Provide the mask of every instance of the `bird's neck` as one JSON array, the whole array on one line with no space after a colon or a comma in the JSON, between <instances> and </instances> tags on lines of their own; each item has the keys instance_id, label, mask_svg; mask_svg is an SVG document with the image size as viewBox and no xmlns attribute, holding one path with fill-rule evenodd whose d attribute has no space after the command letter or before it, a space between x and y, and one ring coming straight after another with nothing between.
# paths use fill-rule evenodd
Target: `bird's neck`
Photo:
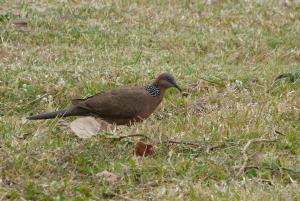
<instances>
[{"instance_id":1,"label":"bird's neck","mask_svg":"<svg viewBox=\"0 0 300 201\"><path fill-rule=\"evenodd\" d=\"M160 88L157 84L153 83L155 84L153 84L146 86L146 90L151 96L155 97L159 97L163 95L164 91L164 90Z\"/></svg>"}]
</instances>

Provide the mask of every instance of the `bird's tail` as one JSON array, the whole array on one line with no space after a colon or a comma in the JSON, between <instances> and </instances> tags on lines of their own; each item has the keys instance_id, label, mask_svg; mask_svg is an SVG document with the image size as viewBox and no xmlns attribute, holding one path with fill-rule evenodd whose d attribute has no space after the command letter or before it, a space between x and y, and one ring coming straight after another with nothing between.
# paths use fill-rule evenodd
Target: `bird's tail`
<instances>
[{"instance_id":1,"label":"bird's tail","mask_svg":"<svg viewBox=\"0 0 300 201\"><path fill-rule=\"evenodd\" d=\"M83 116L87 114L86 110L80 109L82 108L72 107L74 108L58 110L58 111L44 113L32 116L27 117L27 119L32 120L46 119L50 119L60 117L77 116Z\"/></svg>"}]
</instances>

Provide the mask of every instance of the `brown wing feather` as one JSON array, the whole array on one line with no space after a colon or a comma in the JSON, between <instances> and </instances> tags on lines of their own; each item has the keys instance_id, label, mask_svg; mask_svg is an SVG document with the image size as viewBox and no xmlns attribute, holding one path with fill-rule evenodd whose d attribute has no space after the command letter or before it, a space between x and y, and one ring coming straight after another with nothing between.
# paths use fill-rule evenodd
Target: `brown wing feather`
<instances>
[{"instance_id":1,"label":"brown wing feather","mask_svg":"<svg viewBox=\"0 0 300 201\"><path fill-rule=\"evenodd\" d=\"M99 96L99 95L104 93L105 92L101 92L94 95L90 96L89 96L85 98L81 99L75 99L71 100L72 105L76 106L86 100L94 97L95 96Z\"/></svg>"},{"instance_id":2,"label":"brown wing feather","mask_svg":"<svg viewBox=\"0 0 300 201\"><path fill-rule=\"evenodd\" d=\"M110 92L98 94L83 100L79 99L74 100L75 105L79 107L88 110L92 114L105 118L135 118L138 114L142 112L146 105L145 94L145 89L117 89Z\"/></svg>"}]
</instances>

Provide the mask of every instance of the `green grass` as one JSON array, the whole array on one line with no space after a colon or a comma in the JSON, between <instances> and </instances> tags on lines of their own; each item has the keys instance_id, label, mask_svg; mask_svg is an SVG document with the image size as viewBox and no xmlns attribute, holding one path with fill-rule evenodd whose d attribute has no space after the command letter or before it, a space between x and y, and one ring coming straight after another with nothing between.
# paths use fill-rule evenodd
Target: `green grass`
<instances>
[{"instance_id":1,"label":"green grass","mask_svg":"<svg viewBox=\"0 0 300 201\"><path fill-rule=\"evenodd\" d=\"M124 200L128 199L153 200L300 200L300 98L299 83L280 82L272 86L274 78L282 73L298 71L300 67L300 5L291 1L242 1L229 0L207 1L62 1L47 0L34 1L0 0L0 196L0 200ZM114 136L142 133L153 139L145 142L155 144L155 155L142 159L137 158L132 154L137 138L116 142L106 138L104 134L85 140L78 139L70 130L60 127L57 120L33 122L25 120L25 116L68 106L72 98L78 98L123 86L147 85L161 72L171 72L176 78L179 85L191 94L187 97L182 97L174 89L168 92L164 101L155 113L145 122L113 132ZM275 129L281 132L276 143L254 143L248 148L249 164L257 167L237 176L234 166L242 166L243 160L241 151L248 141L255 138L273 138ZM168 146L156 143L168 139L203 143L204 149L183 145ZM121 181L116 183L105 182L95 176L104 169L121 176ZM13 25L14 20L27 19L28 26ZM204 150L219 143L226 146L208 152ZM260 155L259 159L251 155Z\"/></svg>"}]
</instances>

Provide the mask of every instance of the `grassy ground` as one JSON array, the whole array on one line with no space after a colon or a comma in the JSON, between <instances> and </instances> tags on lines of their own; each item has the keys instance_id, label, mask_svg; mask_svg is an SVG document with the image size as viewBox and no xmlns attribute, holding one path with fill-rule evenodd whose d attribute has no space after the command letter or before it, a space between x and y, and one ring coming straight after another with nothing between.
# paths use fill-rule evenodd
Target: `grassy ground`
<instances>
[{"instance_id":1,"label":"grassy ground","mask_svg":"<svg viewBox=\"0 0 300 201\"><path fill-rule=\"evenodd\" d=\"M237 1L233 0L205 1L78 1L60 1L48 0L34 1L0 0L0 196L0 200L99 200L103 199L120 200L132 199L153 200L300 200L300 99L299 83L281 82L272 86L273 79L281 73L296 71L300 66L300 5L291 1ZM152 139L143 141L155 145L155 155L141 159L131 153L138 138L121 141L106 139L107 133L85 140L78 139L72 132L59 126L57 120L33 122L25 120L25 116L68 106L72 98L78 98L125 85L130 86L149 84L160 72L170 72L176 77L178 82L191 95L182 98L175 90L170 90L161 106L147 121L112 133L116 135L143 133ZM276 139L276 142L263 142L251 144L246 151L248 157L245 172L237 173L244 162L242 150L250 139ZM120 182L110 183L99 179L94 175L106 169L120 176ZM187 145L175 145L169 146L155 143L167 139L198 142L202 144L201 148ZM13 23L20 19L28 20L27 26ZM216 145L224 145L207 153L206 149Z\"/></svg>"}]
</instances>

